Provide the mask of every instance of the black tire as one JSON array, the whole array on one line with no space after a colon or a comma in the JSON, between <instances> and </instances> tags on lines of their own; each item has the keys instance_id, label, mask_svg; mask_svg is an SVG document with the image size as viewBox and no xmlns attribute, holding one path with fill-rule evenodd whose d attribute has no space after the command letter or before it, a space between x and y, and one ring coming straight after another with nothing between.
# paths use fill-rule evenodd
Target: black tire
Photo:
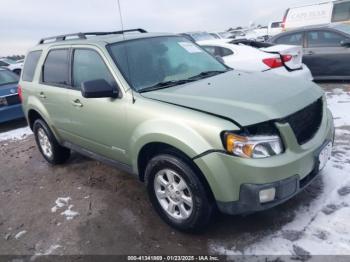
<instances>
[{"instance_id":1,"label":"black tire","mask_svg":"<svg viewBox=\"0 0 350 262\"><path fill-rule=\"evenodd\" d=\"M53 165L63 164L64 163L69 159L70 155L70 150L60 145L50 129L46 123L41 119L38 119L34 122L33 129L36 143L42 155L47 161L48 162ZM51 157L47 156L43 151L43 149L39 141L39 130L43 130L46 135L48 138L48 140L51 145L51 149L52 153Z\"/></svg>"},{"instance_id":2,"label":"black tire","mask_svg":"<svg viewBox=\"0 0 350 262\"><path fill-rule=\"evenodd\" d=\"M175 229L186 232L198 232L204 229L209 224L214 208L213 202L210 198L208 192L189 162L180 157L168 154L161 154L151 159L148 164L145 171L145 180L149 197L153 205L157 212L163 220ZM174 171L184 179L190 190L193 202L192 213L188 218L183 220L179 220L172 217L164 210L157 198L155 191L155 183L154 181L157 173L165 169Z\"/></svg>"}]
</instances>

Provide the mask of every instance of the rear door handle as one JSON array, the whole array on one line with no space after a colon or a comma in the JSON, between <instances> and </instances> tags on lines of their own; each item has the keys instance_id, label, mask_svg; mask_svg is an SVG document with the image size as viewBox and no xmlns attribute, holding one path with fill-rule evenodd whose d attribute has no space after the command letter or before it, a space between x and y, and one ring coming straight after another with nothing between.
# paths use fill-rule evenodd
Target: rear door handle
<instances>
[{"instance_id":1,"label":"rear door handle","mask_svg":"<svg viewBox=\"0 0 350 262\"><path fill-rule=\"evenodd\" d=\"M39 95L39 97L45 99L46 97L45 93L44 92L40 92Z\"/></svg>"},{"instance_id":2,"label":"rear door handle","mask_svg":"<svg viewBox=\"0 0 350 262\"><path fill-rule=\"evenodd\" d=\"M76 99L72 101L72 105L75 107L81 108L82 106L83 108L83 105L80 101L79 99Z\"/></svg>"}]
</instances>

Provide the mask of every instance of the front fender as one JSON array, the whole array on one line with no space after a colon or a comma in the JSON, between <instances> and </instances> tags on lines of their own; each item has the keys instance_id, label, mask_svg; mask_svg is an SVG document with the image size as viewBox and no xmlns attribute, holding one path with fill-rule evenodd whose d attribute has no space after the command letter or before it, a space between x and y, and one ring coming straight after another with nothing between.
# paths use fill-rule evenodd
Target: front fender
<instances>
[{"instance_id":1,"label":"front fender","mask_svg":"<svg viewBox=\"0 0 350 262\"><path fill-rule=\"evenodd\" d=\"M145 145L156 142L170 145L181 151L189 157L192 158L208 150L213 149L213 146L197 131L189 126L184 124L175 124L174 122L162 120L151 120L141 124L135 130L132 136L129 147L130 149L130 156L132 160L132 165L137 173L137 166L138 154ZM219 133L215 135L219 138Z\"/></svg>"}]
</instances>

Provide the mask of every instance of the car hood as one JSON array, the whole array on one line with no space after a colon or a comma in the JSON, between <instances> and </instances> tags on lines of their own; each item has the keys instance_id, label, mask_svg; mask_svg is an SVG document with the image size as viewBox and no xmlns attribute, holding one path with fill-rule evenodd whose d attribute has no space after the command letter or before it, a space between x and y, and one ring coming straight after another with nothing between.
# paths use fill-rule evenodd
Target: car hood
<instances>
[{"instance_id":1,"label":"car hood","mask_svg":"<svg viewBox=\"0 0 350 262\"><path fill-rule=\"evenodd\" d=\"M271 120L283 118L300 110L315 101L323 95L323 91L317 85L310 81L286 78L260 73L250 73L235 71L232 71L216 76L187 84L149 92L141 93L142 96L148 98L181 106L231 119L242 126L246 126Z\"/></svg>"},{"instance_id":2,"label":"car hood","mask_svg":"<svg viewBox=\"0 0 350 262\"><path fill-rule=\"evenodd\" d=\"M17 92L18 84L16 83L17 84L12 84L0 85L0 97L2 96L6 96L10 95L17 94Z\"/></svg>"}]
</instances>

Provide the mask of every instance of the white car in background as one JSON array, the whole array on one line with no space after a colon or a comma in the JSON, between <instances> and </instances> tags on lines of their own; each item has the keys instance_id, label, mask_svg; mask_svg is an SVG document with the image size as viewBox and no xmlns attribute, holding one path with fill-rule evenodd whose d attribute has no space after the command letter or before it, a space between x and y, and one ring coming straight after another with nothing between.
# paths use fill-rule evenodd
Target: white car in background
<instances>
[{"instance_id":1,"label":"white car in background","mask_svg":"<svg viewBox=\"0 0 350 262\"><path fill-rule=\"evenodd\" d=\"M270 47L258 48L241 44L222 43L221 41L211 40L207 41L202 41L196 42L208 52L217 57L221 57L226 65L237 70L248 72L262 72L271 73L287 77L291 77L302 78L309 81L313 80L311 72L307 66L302 63L302 54L303 56L302 48L298 46L284 45L271 45Z\"/></svg>"},{"instance_id":2,"label":"white car in background","mask_svg":"<svg viewBox=\"0 0 350 262\"><path fill-rule=\"evenodd\" d=\"M229 32L210 32L209 34L211 35L217 39L231 39L231 40L235 38L235 36Z\"/></svg>"},{"instance_id":3,"label":"white car in background","mask_svg":"<svg viewBox=\"0 0 350 262\"><path fill-rule=\"evenodd\" d=\"M10 70L18 75L20 75L23 68L23 66L24 62L18 62L14 60L6 58L0 58L0 67L2 67L6 68Z\"/></svg>"}]
</instances>

